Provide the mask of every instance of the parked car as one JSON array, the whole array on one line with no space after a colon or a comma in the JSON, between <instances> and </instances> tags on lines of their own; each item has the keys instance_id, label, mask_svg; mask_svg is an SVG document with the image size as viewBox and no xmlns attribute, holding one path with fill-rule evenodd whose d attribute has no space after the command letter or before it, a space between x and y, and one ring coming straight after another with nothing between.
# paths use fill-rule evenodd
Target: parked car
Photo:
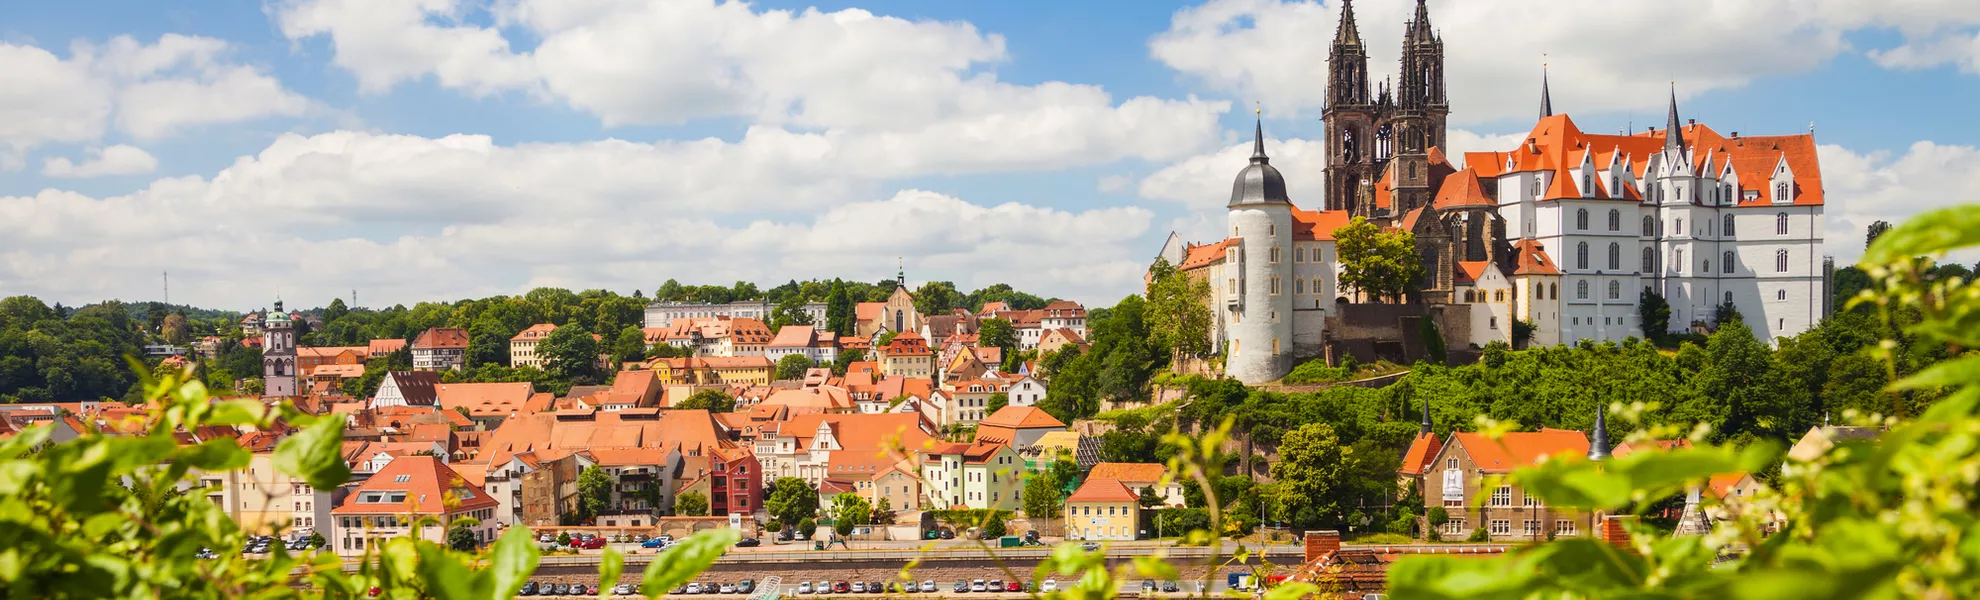
<instances>
[{"instance_id":1,"label":"parked car","mask_svg":"<svg viewBox=\"0 0 1980 600\"><path fill-rule=\"evenodd\" d=\"M1041 592L1048 593L1056 591L1059 587L1055 579L1047 579L1042 582L1040 586Z\"/></svg>"},{"instance_id":2,"label":"parked car","mask_svg":"<svg viewBox=\"0 0 1980 600\"><path fill-rule=\"evenodd\" d=\"M709 582L704 582L702 585L702 594L716 594L720 592L720 586L717 584Z\"/></svg>"},{"instance_id":3,"label":"parked car","mask_svg":"<svg viewBox=\"0 0 1980 600\"><path fill-rule=\"evenodd\" d=\"M537 594L538 583L531 581L527 581L521 588L518 593L522 596L533 596Z\"/></svg>"},{"instance_id":4,"label":"parked car","mask_svg":"<svg viewBox=\"0 0 1980 600\"><path fill-rule=\"evenodd\" d=\"M601 537L594 537L588 539L577 545L577 547L585 549L599 549L604 548L607 544L606 540Z\"/></svg>"},{"instance_id":5,"label":"parked car","mask_svg":"<svg viewBox=\"0 0 1980 600\"><path fill-rule=\"evenodd\" d=\"M543 533L538 536L537 541L540 543L554 543L556 540L556 536L548 533Z\"/></svg>"},{"instance_id":6,"label":"parked car","mask_svg":"<svg viewBox=\"0 0 1980 600\"><path fill-rule=\"evenodd\" d=\"M690 595L701 593L701 584L697 582L698 583L688 583L683 593Z\"/></svg>"},{"instance_id":7,"label":"parked car","mask_svg":"<svg viewBox=\"0 0 1980 600\"><path fill-rule=\"evenodd\" d=\"M671 544L674 540L673 536L669 534L663 534L656 537L659 539Z\"/></svg>"},{"instance_id":8,"label":"parked car","mask_svg":"<svg viewBox=\"0 0 1980 600\"><path fill-rule=\"evenodd\" d=\"M1101 547L1099 543L1089 541L1081 544L1080 548L1085 551L1089 552L1098 551Z\"/></svg>"},{"instance_id":9,"label":"parked car","mask_svg":"<svg viewBox=\"0 0 1980 600\"><path fill-rule=\"evenodd\" d=\"M937 589L936 583L932 580L925 580L920 583L919 592L924 593L935 593Z\"/></svg>"},{"instance_id":10,"label":"parked car","mask_svg":"<svg viewBox=\"0 0 1980 600\"><path fill-rule=\"evenodd\" d=\"M946 540L950 540L954 539L955 535L954 530L943 529L940 535L941 539Z\"/></svg>"},{"instance_id":11,"label":"parked car","mask_svg":"<svg viewBox=\"0 0 1980 600\"><path fill-rule=\"evenodd\" d=\"M738 541L736 544L737 547L755 547L760 546L761 543L759 539L755 538L746 538Z\"/></svg>"},{"instance_id":12,"label":"parked car","mask_svg":"<svg viewBox=\"0 0 1980 600\"><path fill-rule=\"evenodd\" d=\"M987 589L985 580L979 579L971 581L970 592L985 592Z\"/></svg>"},{"instance_id":13,"label":"parked car","mask_svg":"<svg viewBox=\"0 0 1980 600\"><path fill-rule=\"evenodd\" d=\"M572 587L571 594L580 596L593 594L595 589L585 584L580 583L578 584L573 584Z\"/></svg>"},{"instance_id":14,"label":"parked car","mask_svg":"<svg viewBox=\"0 0 1980 600\"><path fill-rule=\"evenodd\" d=\"M851 587L849 583L844 581L834 582L832 589L833 593L848 593L851 591Z\"/></svg>"},{"instance_id":15,"label":"parked car","mask_svg":"<svg viewBox=\"0 0 1980 600\"><path fill-rule=\"evenodd\" d=\"M1162 591L1168 593L1174 593L1179 591L1179 584L1175 581L1165 581L1162 585Z\"/></svg>"},{"instance_id":16,"label":"parked car","mask_svg":"<svg viewBox=\"0 0 1980 600\"><path fill-rule=\"evenodd\" d=\"M866 583L862 581L856 581L851 584L851 593L866 593Z\"/></svg>"},{"instance_id":17,"label":"parked car","mask_svg":"<svg viewBox=\"0 0 1980 600\"><path fill-rule=\"evenodd\" d=\"M799 583L796 589L796 594L809 594L813 593L813 584L807 580Z\"/></svg>"},{"instance_id":18,"label":"parked car","mask_svg":"<svg viewBox=\"0 0 1980 600\"><path fill-rule=\"evenodd\" d=\"M1155 581L1151 579L1144 579L1141 583L1141 592L1146 593L1152 592L1157 589L1157 585Z\"/></svg>"},{"instance_id":19,"label":"parked car","mask_svg":"<svg viewBox=\"0 0 1980 600\"><path fill-rule=\"evenodd\" d=\"M730 594L739 593L736 585L728 583L724 583L719 585L719 593L726 594Z\"/></svg>"},{"instance_id":20,"label":"parked car","mask_svg":"<svg viewBox=\"0 0 1980 600\"><path fill-rule=\"evenodd\" d=\"M630 584L619 584L613 588L613 593L616 595L634 595L637 591L636 587Z\"/></svg>"},{"instance_id":21,"label":"parked car","mask_svg":"<svg viewBox=\"0 0 1980 600\"><path fill-rule=\"evenodd\" d=\"M668 545L665 541L658 538L653 538L641 542L641 547L648 549L659 549L664 548Z\"/></svg>"},{"instance_id":22,"label":"parked car","mask_svg":"<svg viewBox=\"0 0 1980 600\"><path fill-rule=\"evenodd\" d=\"M738 582L736 586L737 593L748 594L753 592L755 587L755 583L753 579L747 579L747 578Z\"/></svg>"},{"instance_id":23,"label":"parked car","mask_svg":"<svg viewBox=\"0 0 1980 600\"><path fill-rule=\"evenodd\" d=\"M638 534L634 536L633 541L642 543L648 540L649 536L642 534Z\"/></svg>"},{"instance_id":24,"label":"parked car","mask_svg":"<svg viewBox=\"0 0 1980 600\"><path fill-rule=\"evenodd\" d=\"M955 593L967 593L970 589L969 582L958 580L952 588Z\"/></svg>"},{"instance_id":25,"label":"parked car","mask_svg":"<svg viewBox=\"0 0 1980 600\"><path fill-rule=\"evenodd\" d=\"M819 581L813 588L813 594L822 594L830 592L832 588L831 582L827 581Z\"/></svg>"},{"instance_id":26,"label":"parked car","mask_svg":"<svg viewBox=\"0 0 1980 600\"><path fill-rule=\"evenodd\" d=\"M554 586L554 595L569 595L572 591L572 585L560 583Z\"/></svg>"}]
</instances>

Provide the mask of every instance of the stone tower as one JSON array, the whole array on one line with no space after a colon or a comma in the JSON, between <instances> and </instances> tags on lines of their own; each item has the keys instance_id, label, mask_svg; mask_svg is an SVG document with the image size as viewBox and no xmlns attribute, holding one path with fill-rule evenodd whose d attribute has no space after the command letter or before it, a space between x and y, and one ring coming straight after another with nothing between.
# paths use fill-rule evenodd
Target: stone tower
<instances>
[{"instance_id":1,"label":"stone tower","mask_svg":"<svg viewBox=\"0 0 1980 600\"><path fill-rule=\"evenodd\" d=\"M1370 93L1371 84L1367 63L1367 55L1355 22L1351 0L1342 3L1340 23L1328 58L1327 103L1322 118L1327 136L1326 196L1323 201L1325 210L1344 210L1354 214L1364 214L1373 207L1362 206L1359 191L1363 181L1371 182L1379 178L1379 160L1387 157L1387 138L1378 135L1383 124L1380 104Z\"/></svg>"},{"instance_id":2,"label":"stone tower","mask_svg":"<svg viewBox=\"0 0 1980 600\"><path fill-rule=\"evenodd\" d=\"M1262 122L1255 131L1254 153L1249 163L1235 178L1231 198L1227 206L1231 236L1240 242L1226 253L1228 281L1212 283L1222 288L1223 310L1229 310L1225 373L1249 385L1280 379L1289 369L1293 327L1291 269L1292 206L1282 174L1270 164L1263 147Z\"/></svg>"},{"instance_id":3,"label":"stone tower","mask_svg":"<svg viewBox=\"0 0 1980 600\"><path fill-rule=\"evenodd\" d=\"M1415 16L1407 26L1401 57L1401 71L1391 123L1396 138L1394 182L1394 214L1401 215L1430 203L1434 193L1429 166L1428 150L1445 144L1446 125L1449 109L1445 88L1443 44L1431 25L1424 0L1418 0Z\"/></svg>"},{"instance_id":4,"label":"stone tower","mask_svg":"<svg viewBox=\"0 0 1980 600\"><path fill-rule=\"evenodd\" d=\"M293 324L279 299L264 320L263 360L264 364L264 395L278 397L298 396L297 350Z\"/></svg>"}]
</instances>

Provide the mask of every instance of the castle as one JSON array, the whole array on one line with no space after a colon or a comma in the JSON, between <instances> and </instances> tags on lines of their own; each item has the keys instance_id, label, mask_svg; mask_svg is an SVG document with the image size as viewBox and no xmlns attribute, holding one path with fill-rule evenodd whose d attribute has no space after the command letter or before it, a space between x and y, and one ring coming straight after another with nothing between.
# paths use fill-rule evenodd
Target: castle
<instances>
[{"instance_id":1,"label":"castle","mask_svg":"<svg viewBox=\"0 0 1980 600\"><path fill-rule=\"evenodd\" d=\"M1658 294L1670 303L1669 330L1682 333L1713 325L1722 307L1734 307L1762 340L1799 334L1829 312L1828 262L1821 254L1824 196L1813 134L1729 137L1693 121L1681 121L1673 92L1665 128L1610 134L1585 133L1565 114L1554 114L1544 71L1537 123L1516 149L1465 153L1461 170L1442 152L1450 106L1445 93L1443 47L1420 0L1405 30L1399 82L1394 88L1372 82L1350 2L1345 0L1329 59L1324 120L1327 151L1323 210L1301 210L1288 198L1283 175L1270 164L1260 123L1250 164L1239 170L1228 205L1229 238L1197 245L1172 234L1159 255L1182 271L1211 283L1212 345L1223 349L1225 374L1250 384L1277 380L1299 359L1322 356L1330 346L1362 332L1361 316L1395 313L1364 309L1362 294L1340 292L1333 232L1354 217L1413 233L1424 274L1408 301L1436 320L1452 348L1513 341L1516 321L1533 325L1528 344L1552 345L1643 336L1637 307L1643 291Z\"/></svg>"}]
</instances>

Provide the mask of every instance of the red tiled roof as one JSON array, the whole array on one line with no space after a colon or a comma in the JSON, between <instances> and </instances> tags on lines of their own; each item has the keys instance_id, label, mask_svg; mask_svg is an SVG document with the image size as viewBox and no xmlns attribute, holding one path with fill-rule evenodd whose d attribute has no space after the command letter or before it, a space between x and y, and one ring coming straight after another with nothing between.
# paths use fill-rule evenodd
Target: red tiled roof
<instances>
[{"instance_id":1,"label":"red tiled roof","mask_svg":"<svg viewBox=\"0 0 1980 600\"><path fill-rule=\"evenodd\" d=\"M1456 265L1455 272L1457 283L1472 283L1484 276L1486 270L1491 264L1487 261L1459 261Z\"/></svg>"},{"instance_id":2,"label":"red tiled roof","mask_svg":"<svg viewBox=\"0 0 1980 600\"><path fill-rule=\"evenodd\" d=\"M1033 406L1017 406L1007 405L981 421L979 426L1006 427L1021 429L1034 428L1065 428L1065 424L1044 411Z\"/></svg>"},{"instance_id":3,"label":"red tiled roof","mask_svg":"<svg viewBox=\"0 0 1980 600\"><path fill-rule=\"evenodd\" d=\"M1513 244L1512 250L1517 261L1517 267L1513 275L1560 275L1561 273L1554 261L1546 254L1544 247L1539 241L1530 238L1519 240Z\"/></svg>"},{"instance_id":4,"label":"red tiled roof","mask_svg":"<svg viewBox=\"0 0 1980 600\"><path fill-rule=\"evenodd\" d=\"M1065 502L1132 502L1139 499L1139 494L1120 481L1112 479L1090 478L1070 496L1066 498Z\"/></svg>"},{"instance_id":5,"label":"red tiled roof","mask_svg":"<svg viewBox=\"0 0 1980 600\"><path fill-rule=\"evenodd\" d=\"M465 349L469 343L469 335L465 329L455 328L441 328L435 327L422 332L414 342L413 347L417 349Z\"/></svg>"},{"instance_id":6,"label":"red tiled roof","mask_svg":"<svg viewBox=\"0 0 1980 600\"><path fill-rule=\"evenodd\" d=\"M546 323L532 325L511 338L510 341L539 340L546 337L557 329L557 325Z\"/></svg>"},{"instance_id":7,"label":"red tiled roof","mask_svg":"<svg viewBox=\"0 0 1980 600\"><path fill-rule=\"evenodd\" d=\"M1117 480L1124 483L1142 483L1147 484L1159 481L1167 472L1166 465L1158 463L1136 463L1102 462L1094 465L1087 475L1089 479Z\"/></svg>"},{"instance_id":8,"label":"red tiled roof","mask_svg":"<svg viewBox=\"0 0 1980 600\"><path fill-rule=\"evenodd\" d=\"M1346 210L1324 211L1307 211L1295 209L1291 212L1293 241L1333 241L1335 231L1349 223L1351 217Z\"/></svg>"},{"instance_id":9,"label":"red tiled roof","mask_svg":"<svg viewBox=\"0 0 1980 600\"><path fill-rule=\"evenodd\" d=\"M1496 205L1486 193L1476 171L1468 167L1452 177L1447 177L1443 186L1439 190L1432 206L1440 210L1467 207L1492 207Z\"/></svg>"},{"instance_id":10,"label":"red tiled roof","mask_svg":"<svg viewBox=\"0 0 1980 600\"><path fill-rule=\"evenodd\" d=\"M1224 259L1227 247L1235 245L1240 241L1236 238L1231 238L1220 242L1215 242L1203 245L1191 245L1187 247L1183 261L1176 267L1180 270L1190 270L1207 266Z\"/></svg>"},{"instance_id":11,"label":"red tiled roof","mask_svg":"<svg viewBox=\"0 0 1980 600\"><path fill-rule=\"evenodd\" d=\"M1399 466L1399 472L1406 475L1415 475L1424 473L1426 468L1435 457L1442 445L1434 433L1419 433L1408 448Z\"/></svg>"},{"instance_id":12,"label":"red tiled roof","mask_svg":"<svg viewBox=\"0 0 1980 600\"><path fill-rule=\"evenodd\" d=\"M403 348L407 345L406 341L402 339L371 339L367 346L369 354L375 356L389 354Z\"/></svg>"},{"instance_id":13,"label":"red tiled roof","mask_svg":"<svg viewBox=\"0 0 1980 600\"><path fill-rule=\"evenodd\" d=\"M333 513L338 514L385 514L392 513L441 514L495 508L500 504L494 497L477 488L472 487L465 478L437 458L429 456L403 456L395 459L356 488ZM367 492L405 492L405 501L401 503L361 503ZM445 503L450 493L459 504L450 508Z\"/></svg>"},{"instance_id":14,"label":"red tiled roof","mask_svg":"<svg viewBox=\"0 0 1980 600\"><path fill-rule=\"evenodd\" d=\"M1519 432L1507 433L1497 442L1477 433L1455 433L1452 440L1466 451L1478 469L1485 472L1501 473L1535 464L1544 456L1571 455L1586 455L1589 448L1588 437L1581 431L1554 429L1543 429L1537 432Z\"/></svg>"}]
</instances>

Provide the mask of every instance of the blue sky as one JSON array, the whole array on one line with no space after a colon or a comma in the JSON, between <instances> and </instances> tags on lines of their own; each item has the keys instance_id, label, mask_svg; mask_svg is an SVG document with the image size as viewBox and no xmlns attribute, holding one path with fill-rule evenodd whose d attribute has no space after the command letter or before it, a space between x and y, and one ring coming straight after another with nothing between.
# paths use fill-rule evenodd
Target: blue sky
<instances>
[{"instance_id":1,"label":"blue sky","mask_svg":"<svg viewBox=\"0 0 1980 600\"><path fill-rule=\"evenodd\" d=\"M0 55L23 67L0 76L0 117L0 183L0 292L67 302L156 299L157 271L173 270L174 300L245 310L279 293L311 306L357 287L370 305L520 292L537 285L648 291L666 278L703 282L824 277L881 279L906 255L910 280L952 280L965 289L1002 281L1038 293L1106 305L1139 287L1139 270L1171 230L1211 236L1256 105L1298 201L1311 209L1320 169L1304 141L1321 136L1318 101L1338 8L1331 2L760 2L744 5L660 1L222 0L197 3L124 2L0 4ZM1860 226L1980 194L1979 120L1970 111L1980 96L1980 8L1961 0L1923 1L1892 9L1799 0L1619 0L1561 16L1514 0L1428 3L1448 49L1456 151L1498 149L1530 128L1543 53L1550 64L1555 107L1592 131L1663 123L1665 93L1675 79L1684 115L1725 131L1771 135L1816 129L1830 199L1830 251L1847 261L1860 251ZM1378 77L1391 71L1408 0L1363 0L1355 8ZM1676 35L1662 22L1672 12L1698 16Z\"/></svg>"}]
</instances>

